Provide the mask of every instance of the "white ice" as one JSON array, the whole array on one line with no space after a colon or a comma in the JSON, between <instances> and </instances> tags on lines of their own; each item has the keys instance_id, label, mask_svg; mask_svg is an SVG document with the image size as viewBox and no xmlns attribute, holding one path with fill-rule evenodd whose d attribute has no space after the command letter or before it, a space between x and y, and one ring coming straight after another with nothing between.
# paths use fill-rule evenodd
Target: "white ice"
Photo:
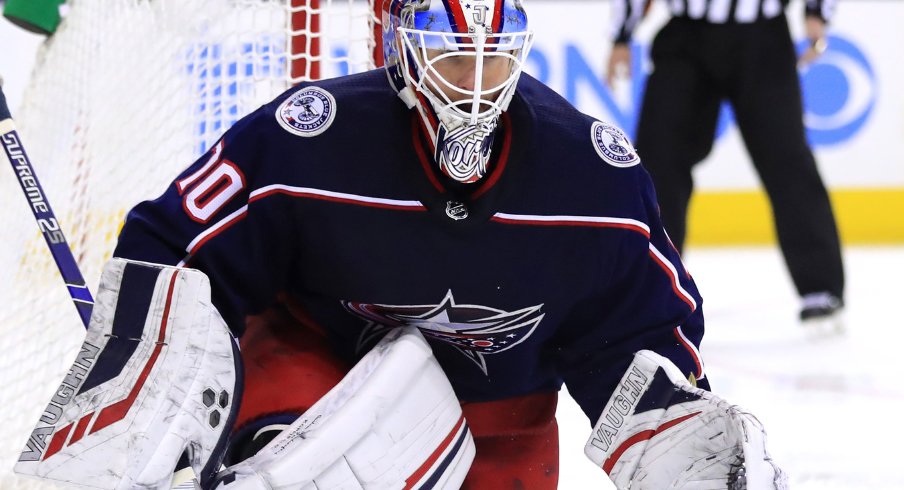
<instances>
[{"instance_id":1,"label":"white ice","mask_svg":"<svg viewBox=\"0 0 904 490\"><path fill-rule=\"evenodd\" d=\"M904 490L904 423L896 418L904 408L904 379L901 374L904 336L904 247L847 247L844 254L847 281L845 317L846 333L839 337L812 340L797 320L798 299L778 250L772 247L745 248L689 249L684 259L703 295L707 331L700 349L714 392L754 413L767 427L770 453L789 475L792 490ZM613 489L601 470L583 456L582 450L590 431L589 421L564 392L557 415L561 432L560 489Z\"/></svg>"}]
</instances>

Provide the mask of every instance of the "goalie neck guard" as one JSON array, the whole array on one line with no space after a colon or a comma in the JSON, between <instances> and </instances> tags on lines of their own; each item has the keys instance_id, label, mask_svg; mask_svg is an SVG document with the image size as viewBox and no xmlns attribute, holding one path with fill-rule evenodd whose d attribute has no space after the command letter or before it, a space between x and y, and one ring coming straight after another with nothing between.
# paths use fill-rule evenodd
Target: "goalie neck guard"
<instances>
[{"instance_id":1,"label":"goalie neck guard","mask_svg":"<svg viewBox=\"0 0 904 490\"><path fill-rule=\"evenodd\" d=\"M384 47L384 64L391 84L408 107L417 109L422 125L432 146L435 161L443 173L458 182L475 183L486 174L495 133L501 113L508 108L532 42L533 34L528 29L526 14L519 0L386 0L383 5Z\"/></svg>"}]
</instances>

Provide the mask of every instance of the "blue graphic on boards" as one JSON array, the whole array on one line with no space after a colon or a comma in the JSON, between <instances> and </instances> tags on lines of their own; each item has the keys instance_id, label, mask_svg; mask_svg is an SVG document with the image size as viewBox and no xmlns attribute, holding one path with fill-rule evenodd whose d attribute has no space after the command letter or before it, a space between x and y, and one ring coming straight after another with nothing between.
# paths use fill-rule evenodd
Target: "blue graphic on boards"
<instances>
[{"instance_id":1,"label":"blue graphic on boards","mask_svg":"<svg viewBox=\"0 0 904 490\"><path fill-rule=\"evenodd\" d=\"M805 111L804 120L810 142L815 146L835 145L849 140L863 128L875 106L878 92L875 73L869 60L855 44L842 35L829 36L829 48L820 58L800 72ZM603 74L598 67L601 60L593 60L581 52L578 45L569 43L562 46L564 53L564 86L558 86L552 82L554 75L546 46L535 45L528 59L528 72L545 83L549 84L577 107L602 106L608 114L602 115L628 132L634 138L638 113L642 103L643 91L649 71L649 46L632 43L631 92L629 104L619 104L603 79ZM716 131L716 139L720 138L730 126L735 124L732 108L726 103L722 106ZM801 41L798 46L801 51L806 47L807 41ZM587 100L587 93L591 94L592 100Z\"/></svg>"},{"instance_id":2,"label":"blue graphic on boards","mask_svg":"<svg viewBox=\"0 0 904 490\"><path fill-rule=\"evenodd\" d=\"M841 36L829 36L829 46L826 52L811 66L801 72L801 80L804 97L805 123L810 141L815 145L833 145L847 141L862 129L875 108L878 90L876 75L870 62L863 52L851 41ZM803 51L807 44L804 40L798 44L798 50Z\"/></svg>"},{"instance_id":3,"label":"blue graphic on boards","mask_svg":"<svg viewBox=\"0 0 904 490\"><path fill-rule=\"evenodd\" d=\"M870 60L854 42L842 35L832 35L826 52L814 63L800 72L805 111L805 124L810 142L815 146L829 146L846 142L863 129L877 103L878 88L876 75ZM236 60L236 56L225 56L221 45L197 45L186 58L193 61L185 65L194 82L195 110L199 113L211 111L220 117L212 122L200 121L196 127L197 147L199 155L208 149L222 133L240 117L239 96L254 87L253 79L285 76L285 59L284 42L265 37L254 42L242 44L238 49L241 54L240 60L223 63L224 59ZM534 45L526 63L526 71L543 82L548 84L577 107L602 107L605 113L599 115L625 130L633 139L649 66L649 45L632 44L632 76L629 101L619 103L605 83L599 60L591 57L599 55L598 51L582 52L579 45L570 43L547 47L539 43ZM343 76L352 70L347 62L348 50L339 45L331 50L335 60L334 73ZM716 131L716 139L722 137L728 128L735 124L730 106L723 103ZM551 49L562 49L563 53L555 59L564 60L564 68L551 63ZM804 39L796 45L801 52L808 45Z\"/></svg>"},{"instance_id":4,"label":"blue graphic on boards","mask_svg":"<svg viewBox=\"0 0 904 490\"><path fill-rule=\"evenodd\" d=\"M244 42L237 46L224 47L220 44L198 44L191 47L186 53L185 69L192 82L193 115L201 115L195 127L195 149L198 156L207 151L223 133L249 111L256 108L240 107L240 102L255 91L255 80L278 79L286 77L285 37L263 35L253 42Z\"/></svg>"},{"instance_id":5,"label":"blue graphic on boards","mask_svg":"<svg viewBox=\"0 0 904 490\"><path fill-rule=\"evenodd\" d=\"M875 107L877 94L877 81L872 65L867 57L852 41L841 35L831 35L829 39L829 48L820 58L800 72L805 111L805 124L810 142L815 146L825 146L843 143L857 134L864 126ZM632 43L632 56L630 100L628 104L619 104L606 84L598 67L601 60L591 58L596 52L585 54L577 44L567 43L555 48L564 50L559 58L564 60L564 67L554 67L549 55L551 47L535 44L527 60L526 71L541 81L550 85L577 107L602 106L606 113L601 115L628 132L633 139L649 67L649 45ZM715 136L718 140L735 123L733 111L726 102L721 109ZM349 74L349 65L341 61L337 66L337 74ZM348 56L345 48L333 49L334 56L339 60ZM807 42L803 40L797 45L800 52L806 47ZM554 71L564 69L564 76Z\"/></svg>"}]
</instances>

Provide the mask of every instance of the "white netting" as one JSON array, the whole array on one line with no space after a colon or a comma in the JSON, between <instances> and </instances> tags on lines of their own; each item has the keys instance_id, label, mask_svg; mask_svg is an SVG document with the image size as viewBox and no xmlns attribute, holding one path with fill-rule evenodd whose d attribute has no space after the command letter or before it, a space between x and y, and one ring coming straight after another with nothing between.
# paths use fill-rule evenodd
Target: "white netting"
<instances>
[{"instance_id":1,"label":"white netting","mask_svg":"<svg viewBox=\"0 0 904 490\"><path fill-rule=\"evenodd\" d=\"M109 258L125 212L137 202L158 196L174 176L210 146L232 123L290 86L290 81L312 76L290 69L287 59L297 59L307 71L319 64L320 78L370 68L371 8L365 0L93 0L70 0L66 19L42 49L20 112L14 115L25 148L68 239L90 289L95 290L102 264ZM15 477L11 469L43 409L72 361L85 333L11 170L2 158L5 169L0 169L0 269L3 273L0 331L4 349L0 359L0 489L47 488L51 485ZM303 45L320 42L309 56L298 52L298 34L304 35Z\"/></svg>"}]
</instances>

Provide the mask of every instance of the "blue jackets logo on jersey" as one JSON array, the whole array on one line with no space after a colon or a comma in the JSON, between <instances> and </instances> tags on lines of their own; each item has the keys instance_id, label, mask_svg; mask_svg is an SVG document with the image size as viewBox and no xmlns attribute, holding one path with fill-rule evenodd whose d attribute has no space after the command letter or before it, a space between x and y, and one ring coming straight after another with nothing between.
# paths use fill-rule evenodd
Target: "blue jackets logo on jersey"
<instances>
[{"instance_id":1,"label":"blue jackets logo on jersey","mask_svg":"<svg viewBox=\"0 0 904 490\"><path fill-rule=\"evenodd\" d=\"M358 348L360 352L392 328L409 325L418 327L426 338L440 341L453 346L477 365L486 376L488 372L484 356L498 353L510 349L530 337L545 315L540 312L542 304L510 312L480 305L456 305L451 289L438 305L378 305L343 301L343 306L350 312L368 322L359 339Z\"/></svg>"},{"instance_id":2,"label":"blue jackets logo on jersey","mask_svg":"<svg viewBox=\"0 0 904 490\"><path fill-rule=\"evenodd\" d=\"M634 148L626 136L619 128L597 121L591 126L591 136L595 149L602 159L611 165L618 167L630 167L638 164L640 160Z\"/></svg>"},{"instance_id":3,"label":"blue jackets logo on jersey","mask_svg":"<svg viewBox=\"0 0 904 490\"><path fill-rule=\"evenodd\" d=\"M336 103L332 94L318 87L305 87L284 101L276 111L276 118L281 127L293 134L304 137L315 136L325 131L332 123L335 117Z\"/></svg>"}]
</instances>

